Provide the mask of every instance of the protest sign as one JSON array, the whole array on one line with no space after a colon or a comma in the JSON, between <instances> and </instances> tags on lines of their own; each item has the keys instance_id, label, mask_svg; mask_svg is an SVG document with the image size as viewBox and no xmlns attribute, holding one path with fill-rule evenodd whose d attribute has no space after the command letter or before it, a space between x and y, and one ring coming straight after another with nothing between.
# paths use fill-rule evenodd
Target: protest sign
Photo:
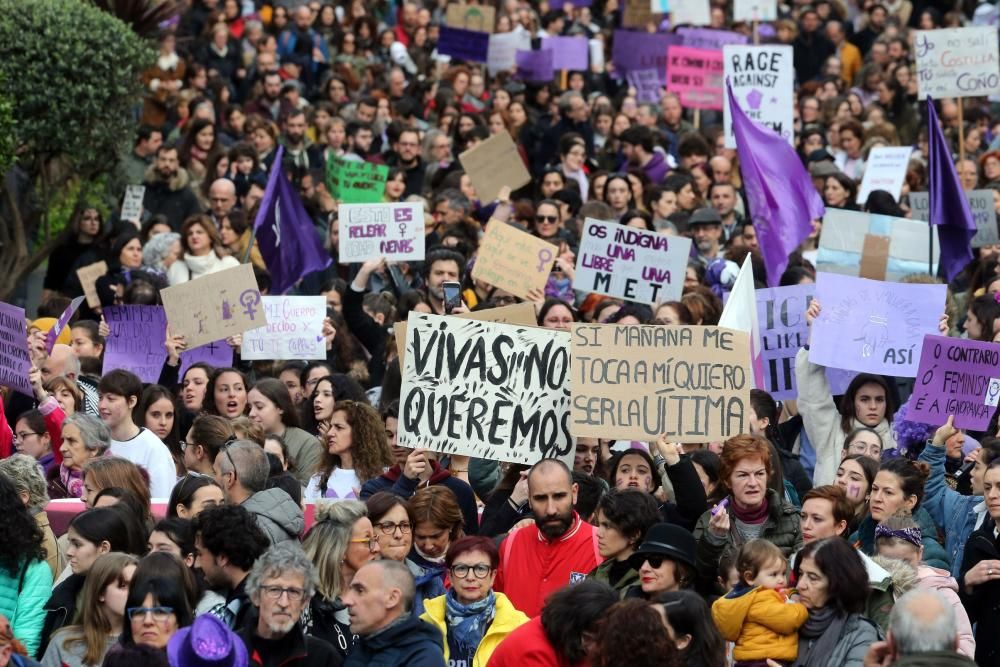
<instances>
[{"instance_id":1,"label":"protest sign","mask_svg":"<svg viewBox=\"0 0 1000 667\"><path fill-rule=\"evenodd\" d=\"M141 185L127 185L121 210L120 219L124 221L129 221L137 223L141 222L145 190L145 186Z\"/></svg>"},{"instance_id":2,"label":"protest sign","mask_svg":"<svg viewBox=\"0 0 1000 667\"><path fill-rule=\"evenodd\" d=\"M424 223L424 210L422 204L408 203L381 203L377 204L344 204L339 209L340 238L339 259L340 264L360 263L374 258L383 257L390 261L411 261L423 259L425 246Z\"/></svg>"},{"instance_id":3,"label":"protest sign","mask_svg":"<svg viewBox=\"0 0 1000 667\"><path fill-rule=\"evenodd\" d=\"M496 308L490 308L473 312L462 313L453 317L464 319L511 324L526 326L537 326L537 319L533 303L524 302ZM407 321L395 322L393 328L401 369L405 358L405 346L407 331Z\"/></svg>"},{"instance_id":4,"label":"protest sign","mask_svg":"<svg viewBox=\"0 0 1000 667\"><path fill-rule=\"evenodd\" d=\"M310 360L326 358L325 340L322 333L323 321L326 316L326 302L324 296L262 296L262 304L267 317L267 325L244 332L240 357L245 360L288 359Z\"/></svg>"},{"instance_id":5,"label":"protest sign","mask_svg":"<svg viewBox=\"0 0 1000 667\"><path fill-rule=\"evenodd\" d=\"M124 369L133 372L145 383L157 383L164 363L167 357L165 345L167 323L165 311L161 306L127 305L105 307L101 312L111 332L106 338L102 374L115 369Z\"/></svg>"},{"instance_id":6,"label":"protest sign","mask_svg":"<svg viewBox=\"0 0 1000 667\"><path fill-rule=\"evenodd\" d=\"M507 186L513 191L531 182L531 177L509 133L500 132L459 155L459 160L473 184L479 201L485 203L495 200L503 187Z\"/></svg>"},{"instance_id":7,"label":"protest sign","mask_svg":"<svg viewBox=\"0 0 1000 667\"><path fill-rule=\"evenodd\" d=\"M651 12L660 13L667 13L671 11L671 4L670 0L649 0L649 7Z\"/></svg>"},{"instance_id":8,"label":"protest sign","mask_svg":"<svg viewBox=\"0 0 1000 667\"><path fill-rule=\"evenodd\" d=\"M51 354L53 347L60 335L81 305L85 298L81 296L73 299L60 316L57 321L48 332L45 339L46 343L46 353Z\"/></svg>"},{"instance_id":9,"label":"protest sign","mask_svg":"<svg viewBox=\"0 0 1000 667\"><path fill-rule=\"evenodd\" d=\"M487 65L490 75L494 76L500 72L511 70L516 64L515 55L518 50L529 50L531 46L531 35L525 31L518 31L514 32L490 34L487 61Z\"/></svg>"},{"instance_id":10,"label":"protest sign","mask_svg":"<svg viewBox=\"0 0 1000 667\"><path fill-rule=\"evenodd\" d=\"M777 0L734 0L733 5L733 22L752 22L773 21L777 19Z\"/></svg>"},{"instance_id":11,"label":"protest sign","mask_svg":"<svg viewBox=\"0 0 1000 667\"><path fill-rule=\"evenodd\" d=\"M29 379L29 375L32 367L27 338L26 318L24 309L0 301L0 384L15 390L29 397L35 398Z\"/></svg>"},{"instance_id":12,"label":"protest sign","mask_svg":"<svg viewBox=\"0 0 1000 667\"><path fill-rule=\"evenodd\" d=\"M749 333L714 326L669 326L573 324L570 384L572 389L571 430L574 436L651 441L666 433L669 442L704 442L722 440L745 431L751 382Z\"/></svg>"},{"instance_id":13,"label":"protest sign","mask_svg":"<svg viewBox=\"0 0 1000 667\"><path fill-rule=\"evenodd\" d=\"M816 264L819 271L858 276L862 259L866 235L890 236L889 253L886 263L886 280L897 281L912 273L928 273L928 233L934 241L934 258L940 257L937 239L937 229L932 226L929 233L927 223L907 219L832 208L826 208Z\"/></svg>"},{"instance_id":14,"label":"protest sign","mask_svg":"<svg viewBox=\"0 0 1000 667\"><path fill-rule=\"evenodd\" d=\"M521 80L538 83L549 83L554 79L553 56L553 50L520 50L515 53L516 73L517 78Z\"/></svg>"},{"instance_id":15,"label":"protest sign","mask_svg":"<svg viewBox=\"0 0 1000 667\"><path fill-rule=\"evenodd\" d=\"M636 97L638 102L643 103L658 103L660 99L662 91L662 86L660 82L660 78L655 69L649 69L645 70L633 70L628 73L627 78L630 84L636 88Z\"/></svg>"},{"instance_id":16,"label":"protest sign","mask_svg":"<svg viewBox=\"0 0 1000 667\"><path fill-rule=\"evenodd\" d=\"M815 284L802 284L789 286L755 290L761 336L761 354L764 372L764 389L779 401L797 398L795 370L795 358L799 349L808 342L808 326L804 314L815 292Z\"/></svg>"},{"instance_id":17,"label":"protest sign","mask_svg":"<svg viewBox=\"0 0 1000 667\"><path fill-rule=\"evenodd\" d=\"M625 0L624 5L624 10L622 14L622 26L628 28L639 28L644 29L648 23L653 23L658 24L662 17L662 14L654 13L652 9L650 0Z\"/></svg>"},{"instance_id":18,"label":"protest sign","mask_svg":"<svg viewBox=\"0 0 1000 667\"><path fill-rule=\"evenodd\" d=\"M792 46L786 45L750 46L746 45L727 45L723 47L724 61L724 78L730 82L733 94L740 107L751 121L772 129L794 146L793 117L793 100L794 78ZM724 106L724 125L727 148L736 148L729 105Z\"/></svg>"},{"instance_id":19,"label":"protest sign","mask_svg":"<svg viewBox=\"0 0 1000 667\"><path fill-rule=\"evenodd\" d=\"M452 3L447 5L445 20L447 26L472 31L492 33L495 25L495 8L488 5L470 5L463 3Z\"/></svg>"},{"instance_id":20,"label":"protest sign","mask_svg":"<svg viewBox=\"0 0 1000 667\"><path fill-rule=\"evenodd\" d=\"M676 35L667 33L651 33L621 30L615 30L612 49L612 60L617 76L624 78L629 71L656 69L661 86L666 84L667 50L669 46L682 43L682 38Z\"/></svg>"},{"instance_id":21,"label":"protest sign","mask_svg":"<svg viewBox=\"0 0 1000 667\"><path fill-rule=\"evenodd\" d=\"M954 427L979 431L987 429L1000 397L1000 346L992 343L929 335L923 341L920 363L909 404L907 419L936 426L943 425L951 414L955 417Z\"/></svg>"},{"instance_id":22,"label":"protest sign","mask_svg":"<svg viewBox=\"0 0 1000 667\"><path fill-rule=\"evenodd\" d=\"M856 203L864 206L870 193L875 190L883 190L889 192L898 202L905 177L912 148L908 146L902 147L879 146L872 148L865 166L862 182L857 195Z\"/></svg>"},{"instance_id":23,"label":"protest sign","mask_svg":"<svg viewBox=\"0 0 1000 667\"><path fill-rule=\"evenodd\" d=\"M463 29L440 26L437 48L439 54L450 56L457 59L469 62L487 62L489 46L489 33Z\"/></svg>"},{"instance_id":24,"label":"protest sign","mask_svg":"<svg viewBox=\"0 0 1000 667\"><path fill-rule=\"evenodd\" d=\"M108 267L105 261L100 261L77 269L76 273L85 295L88 306L93 309L99 309L101 305L96 286L96 280L108 273Z\"/></svg>"},{"instance_id":25,"label":"protest sign","mask_svg":"<svg viewBox=\"0 0 1000 667\"><path fill-rule=\"evenodd\" d=\"M739 33L727 31L710 29L681 26L676 29L676 34L682 38L683 46L702 49L709 49L719 51L727 44L746 44L750 41L747 36Z\"/></svg>"},{"instance_id":26,"label":"protest sign","mask_svg":"<svg viewBox=\"0 0 1000 667\"><path fill-rule=\"evenodd\" d=\"M334 199L343 203L374 203L384 201L384 187L389 171L388 166L347 160L343 160L331 155L326 166L326 181L329 192Z\"/></svg>"},{"instance_id":27,"label":"protest sign","mask_svg":"<svg viewBox=\"0 0 1000 667\"><path fill-rule=\"evenodd\" d=\"M181 352L178 379L182 380L189 367L196 363L205 363L214 368L232 367L233 361L233 349L223 340L218 340Z\"/></svg>"},{"instance_id":28,"label":"protest sign","mask_svg":"<svg viewBox=\"0 0 1000 667\"><path fill-rule=\"evenodd\" d=\"M820 316L813 321L809 359L816 364L898 377L912 377L916 375L923 336L937 334L939 321L945 307L946 286L934 284L911 284L883 282L828 273L819 273L816 284L816 297L822 305Z\"/></svg>"},{"instance_id":29,"label":"protest sign","mask_svg":"<svg viewBox=\"0 0 1000 667\"><path fill-rule=\"evenodd\" d=\"M974 221L977 227L977 233L972 240L972 247L976 248L1000 243L993 195L994 191L989 189L966 191ZM927 192L911 192L908 196L913 220L929 221L929 196Z\"/></svg>"},{"instance_id":30,"label":"protest sign","mask_svg":"<svg viewBox=\"0 0 1000 667\"><path fill-rule=\"evenodd\" d=\"M544 290L547 281L558 252L558 247L504 222L494 219L489 222L485 235L481 242L472 274L473 278L503 289L522 298L527 298L531 289Z\"/></svg>"},{"instance_id":31,"label":"protest sign","mask_svg":"<svg viewBox=\"0 0 1000 667\"><path fill-rule=\"evenodd\" d=\"M556 36L542 38L541 49L552 51L553 55L552 65L555 70L577 70L588 71L589 45L587 39L582 36Z\"/></svg>"},{"instance_id":32,"label":"protest sign","mask_svg":"<svg viewBox=\"0 0 1000 667\"><path fill-rule=\"evenodd\" d=\"M709 25L711 22L711 16L709 2L708 0L670 0L670 12L671 24L676 26L683 24L695 26L700 25Z\"/></svg>"},{"instance_id":33,"label":"protest sign","mask_svg":"<svg viewBox=\"0 0 1000 667\"><path fill-rule=\"evenodd\" d=\"M664 235L587 218L585 224L575 269L574 288L647 304L659 303L680 299L686 267L691 248L691 240L684 237Z\"/></svg>"},{"instance_id":34,"label":"protest sign","mask_svg":"<svg viewBox=\"0 0 1000 667\"><path fill-rule=\"evenodd\" d=\"M489 460L532 464L543 458L569 459L575 447L567 425L570 393L567 381L569 370L569 333L556 330L477 321L411 312L408 321L405 358L399 404L398 440L401 446L472 456Z\"/></svg>"},{"instance_id":35,"label":"protest sign","mask_svg":"<svg viewBox=\"0 0 1000 667\"><path fill-rule=\"evenodd\" d=\"M998 54L997 27L991 26L955 28L915 32L914 43L918 84L918 98L924 100L929 94L932 98L953 97L987 96L1000 94L1000 58Z\"/></svg>"},{"instance_id":36,"label":"protest sign","mask_svg":"<svg viewBox=\"0 0 1000 667\"><path fill-rule=\"evenodd\" d=\"M226 338L268 324L261 302L261 296L250 264L243 264L237 267L202 276L196 279L161 290L160 294L172 335L185 335L187 346L193 347Z\"/></svg>"},{"instance_id":37,"label":"protest sign","mask_svg":"<svg viewBox=\"0 0 1000 667\"><path fill-rule=\"evenodd\" d=\"M712 50L692 48L685 46L671 46L668 51L667 89L679 94L682 105L690 108L718 110L723 108L723 57L721 52Z\"/></svg>"}]
</instances>

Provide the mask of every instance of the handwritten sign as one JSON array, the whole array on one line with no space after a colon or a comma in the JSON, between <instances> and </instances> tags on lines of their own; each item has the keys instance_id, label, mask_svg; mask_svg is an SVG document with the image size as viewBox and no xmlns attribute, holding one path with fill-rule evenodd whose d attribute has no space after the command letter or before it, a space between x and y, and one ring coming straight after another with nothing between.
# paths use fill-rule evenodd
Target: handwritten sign
<instances>
[{"instance_id":1,"label":"handwritten sign","mask_svg":"<svg viewBox=\"0 0 1000 667\"><path fill-rule=\"evenodd\" d=\"M875 190L883 190L888 192L898 201L905 178L912 146L901 147L879 146L871 149L862 180L855 203L865 204L870 193Z\"/></svg>"},{"instance_id":2,"label":"handwritten sign","mask_svg":"<svg viewBox=\"0 0 1000 667\"><path fill-rule=\"evenodd\" d=\"M244 360L291 359L309 360L326 358L325 340L322 334L323 321L326 316L326 302L323 296L263 296L262 301L268 325L244 332L241 356Z\"/></svg>"},{"instance_id":3,"label":"handwritten sign","mask_svg":"<svg viewBox=\"0 0 1000 667\"><path fill-rule=\"evenodd\" d=\"M516 51L521 50L529 50L531 46L531 36L527 31L490 34L487 64L490 75L494 76L500 72L511 70L516 65Z\"/></svg>"},{"instance_id":4,"label":"handwritten sign","mask_svg":"<svg viewBox=\"0 0 1000 667\"><path fill-rule=\"evenodd\" d=\"M437 46L439 54L469 62L487 62L489 46L489 33L463 29L441 26L439 30L439 38Z\"/></svg>"},{"instance_id":5,"label":"handwritten sign","mask_svg":"<svg viewBox=\"0 0 1000 667\"><path fill-rule=\"evenodd\" d=\"M518 79L535 83L551 82L554 77L553 57L554 53L550 50L523 50L516 52L515 57L517 70L516 75Z\"/></svg>"},{"instance_id":6,"label":"handwritten sign","mask_svg":"<svg viewBox=\"0 0 1000 667\"><path fill-rule=\"evenodd\" d=\"M459 155L460 163L470 178L480 202L490 202L496 199L501 189L505 186L515 190L531 182L531 178L509 133L500 132L485 141Z\"/></svg>"},{"instance_id":7,"label":"handwritten sign","mask_svg":"<svg viewBox=\"0 0 1000 667\"><path fill-rule=\"evenodd\" d=\"M497 220L491 220L480 246L472 274L473 278L503 289L522 298L527 298L530 291L544 289L558 252L557 247L513 226Z\"/></svg>"},{"instance_id":8,"label":"handwritten sign","mask_svg":"<svg viewBox=\"0 0 1000 667\"><path fill-rule=\"evenodd\" d=\"M615 30L612 48L612 62L618 76L624 78L629 71L656 69L661 86L666 84L667 50L669 46L682 43L682 38L676 35L667 33L651 33L622 30Z\"/></svg>"},{"instance_id":9,"label":"handwritten sign","mask_svg":"<svg viewBox=\"0 0 1000 667\"><path fill-rule=\"evenodd\" d=\"M669 236L587 218L579 250L573 286L581 291L598 293L647 304L680 299L688 259L691 248L691 240L685 237Z\"/></svg>"},{"instance_id":10,"label":"handwritten sign","mask_svg":"<svg viewBox=\"0 0 1000 667\"><path fill-rule=\"evenodd\" d=\"M532 464L543 458L566 458L574 448L567 426L570 393L567 381L570 367L568 332L469 320L411 312L408 322L398 433L400 445L493 460ZM467 352L456 356L458 349Z\"/></svg>"},{"instance_id":11,"label":"handwritten sign","mask_svg":"<svg viewBox=\"0 0 1000 667\"><path fill-rule=\"evenodd\" d=\"M682 37L683 45L691 48L708 49L719 51L727 44L746 44L750 41L747 36L737 32L681 26L676 29L676 34Z\"/></svg>"},{"instance_id":12,"label":"handwritten sign","mask_svg":"<svg viewBox=\"0 0 1000 667\"><path fill-rule=\"evenodd\" d=\"M645 70L633 70L628 73L627 78L630 84L635 87L637 100L641 103L657 103L660 99L663 87L660 81L660 77L656 69L649 69Z\"/></svg>"},{"instance_id":13,"label":"handwritten sign","mask_svg":"<svg viewBox=\"0 0 1000 667\"><path fill-rule=\"evenodd\" d=\"M667 89L679 94L682 105L692 108L719 110L723 108L723 73L724 67L722 53L714 50L691 48L684 46L671 46L668 51Z\"/></svg>"},{"instance_id":14,"label":"handwritten sign","mask_svg":"<svg viewBox=\"0 0 1000 667\"><path fill-rule=\"evenodd\" d=\"M424 212L422 204L404 203L383 203L379 204L345 204L339 208L340 234L340 263L347 264L383 257L390 261L411 261L423 259L425 242L424 229Z\"/></svg>"},{"instance_id":15,"label":"handwritten sign","mask_svg":"<svg viewBox=\"0 0 1000 667\"><path fill-rule=\"evenodd\" d=\"M809 357L813 363L859 371L899 377L914 377L917 373L923 336L936 334L940 317L945 310L946 285L889 283L820 272L817 277L816 297L822 305L821 315L814 321Z\"/></svg>"},{"instance_id":16,"label":"handwritten sign","mask_svg":"<svg viewBox=\"0 0 1000 667\"><path fill-rule=\"evenodd\" d=\"M237 267L202 276L198 279L163 289L160 293L172 334L185 336L188 347L195 347L248 331L267 324L252 266L247 263Z\"/></svg>"},{"instance_id":17,"label":"handwritten sign","mask_svg":"<svg viewBox=\"0 0 1000 667\"><path fill-rule=\"evenodd\" d=\"M145 190L145 186L141 185L127 185L120 216L121 220L139 223L141 220Z\"/></svg>"},{"instance_id":18,"label":"handwritten sign","mask_svg":"<svg viewBox=\"0 0 1000 667\"><path fill-rule=\"evenodd\" d=\"M1000 57L998 53L997 27L991 26L955 28L915 32L916 71L918 79L918 96L922 101L929 95L934 98L953 97L988 96L1000 94Z\"/></svg>"},{"instance_id":19,"label":"handwritten sign","mask_svg":"<svg viewBox=\"0 0 1000 667\"><path fill-rule=\"evenodd\" d=\"M756 290L756 297L762 345L761 355L763 363L765 382L763 389L779 400L789 400L797 397L795 370L795 358L799 349L808 342L808 327L805 316L805 312L815 293L815 284L797 285Z\"/></svg>"},{"instance_id":20,"label":"handwritten sign","mask_svg":"<svg viewBox=\"0 0 1000 667\"><path fill-rule=\"evenodd\" d=\"M1000 243L1000 233L998 233L997 221L994 203L993 190L985 189L969 191L965 193L969 201L971 211L977 227L977 233L972 240L972 247L980 247ZM929 211L929 196L927 192L911 192L908 196L913 220L928 221L930 216Z\"/></svg>"},{"instance_id":21,"label":"handwritten sign","mask_svg":"<svg viewBox=\"0 0 1000 667\"><path fill-rule=\"evenodd\" d=\"M10 304L0 302L0 384L33 398L34 394L29 379L32 365L28 347L26 321L24 309Z\"/></svg>"},{"instance_id":22,"label":"handwritten sign","mask_svg":"<svg viewBox=\"0 0 1000 667\"><path fill-rule=\"evenodd\" d=\"M826 208L816 265L819 271L857 276L864 256L865 239L869 235L889 236L889 254L886 260L885 280L896 281L911 273L926 273L928 269L928 225L923 222L901 218L830 208ZM930 232L934 245L934 257L940 257L936 226Z\"/></svg>"},{"instance_id":23,"label":"handwritten sign","mask_svg":"<svg viewBox=\"0 0 1000 667\"><path fill-rule=\"evenodd\" d=\"M987 429L1000 397L1000 346L993 343L967 340L938 336L925 336L923 343L919 367L909 405L908 419L937 426L944 424L949 415L955 415L955 427L983 431Z\"/></svg>"},{"instance_id":24,"label":"handwritten sign","mask_svg":"<svg viewBox=\"0 0 1000 667\"><path fill-rule=\"evenodd\" d=\"M159 306L124 305L107 307L101 310L111 332L106 339L102 375L116 369L125 369L134 373L145 383L157 383L164 363L167 357L165 344L167 322L165 310Z\"/></svg>"},{"instance_id":25,"label":"handwritten sign","mask_svg":"<svg viewBox=\"0 0 1000 667\"><path fill-rule=\"evenodd\" d=\"M494 29L496 9L488 5L470 5L463 3L452 3L447 6L445 20L447 26L473 31L492 33Z\"/></svg>"},{"instance_id":26,"label":"handwritten sign","mask_svg":"<svg viewBox=\"0 0 1000 667\"><path fill-rule=\"evenodd\" d=\"M543 37L541 45L542 50L553 51L553 69L558 70L577 70L586 71L588 67L589 47L587 39L583 37L569 36Z\"/></svg>"},{"instance_id":27,"label":"handwritten sign","mask_svg":"<svg viewBox=\"0 0 1000 667\"><path fill-rule=\"evenodd\" d=\"M73 299L60 316L56 322L46 335L45 341L46 345L45 349L47 354L51 354L53 348L60 335L79 308L85 298L81 296Z\"/></svg>"},{"instance_id":28,"label":"handwritten sign","mask_svg":"<svg viewBox=\"0 0 1000 667\"><path fill-rule=\"evenodd\" d=\"M526 326L537 326L537 318L533 303L523 302L515 304L465 313L452 316L463 319L511 324ZM405 345L407 333L407 321L394 322L393 329L401 369L406 350Z\"/></svg>"},{"instance_id":29,"label":"handwritten sign","mask_svg":"<svg viewBox=\"0 0 1000 667\"><path fill-rule=\"evenodd\" d=\"M733 22L752 22L773 21L777 19L777 0L734 0L733 7Z\"/></svg>"},{"instance_id":30,"label":"handwritten sign","mask_svg":"<svg viewBox=\"0 0 1000 667\"><path fill-rule=\"evenodd\" d=\"M101 261L79 268L76 272L85 295L88 306L93 309L99 309L101 305L96 286L96 280L108 273L108 267L105 261Z\"/></svg>"},{"instance_id":31,"label":"handwritten sign","mask_svg":"<svg viewBox=\"0 0 1000 667\"><path fill-rule=\"evenodd\" d=\"M751 46L747 45L727 45L723 47L724 63L724 77L730 81L734 96L744 113L753 121L771 129L794 145L793 116L793 98L794 76L792 47L788 45ZM732 131L732 121L728 104L723 106L726 148L737 148Z\"/></svg>"},{"instance_id":32,"label":"handwritten sign","mask_svg":"<svg viewBox=\"0 0 1000 667\"><path fill-rule=\"evenodd\" d=\"M570 429L574 436L651 441L666 433L671 442L702 442L722 440L745 431L752 372L749 367L749 333L713 326L666 326L575 324L572 329Z\"/></svg>"},{"instance_id":33,"label":"handwritten sign","mask_svg":"<svg viewBox=\"0 0 1000 667\"><path fill-rule=\"evenodd\" d=\"M694 26L699 25L709 25L711 22L711 14L708 0L671 0L670 5L670 13L672 25L678 25L685 24Z\"/></svg>"},{"instance_id":34,"label":"handwritten sign","mask_svg":"<svg viewBox=\"0 0 1000 667\"><path fill-rule=\"evenodd\" d=\"M205 363L214 368L232 367L233 361L233 349L222 339L180 352L180 365L178 377L182 379L189 367L196 363Z\"/></svg>"},{"instance_id":35,"label":"handwritten sign","mask_svg":"<svg viewBox=\"0 0 1000 667\"><path fill-rule=\"evenodd\" d=\"M384 201L384 188L389 169L384 165L378 165L366 162L343 160L331 155L326 166L326 181L329 192L335 200L345 203L374 203Z\"/></svg>"}]
</instances>

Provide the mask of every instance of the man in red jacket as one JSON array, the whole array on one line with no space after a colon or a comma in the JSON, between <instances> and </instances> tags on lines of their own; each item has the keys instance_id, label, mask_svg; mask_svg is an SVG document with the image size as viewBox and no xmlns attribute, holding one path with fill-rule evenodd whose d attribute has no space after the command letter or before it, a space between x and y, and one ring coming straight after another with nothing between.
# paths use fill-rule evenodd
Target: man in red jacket
<instances>
[{"instance_id":1,"label":"man in red jacket","mask_svg":"<svg viewBox=\"0 0 1000 667\"><path fill-rule=\"evenodd\" d=\"M565 586L582 581L591 570L603 561L597 549L596 529L582 520L574 510L578 488L572 481L571 472L563 462L553 459L546 459L533 466L528 476L529 504L534 515L535 527L524 527L509 534L502 544L499 570L494 586L495 590L505 593L517 609L531 617L539 616L547 596Z\"/></svg>"}]
</instances>

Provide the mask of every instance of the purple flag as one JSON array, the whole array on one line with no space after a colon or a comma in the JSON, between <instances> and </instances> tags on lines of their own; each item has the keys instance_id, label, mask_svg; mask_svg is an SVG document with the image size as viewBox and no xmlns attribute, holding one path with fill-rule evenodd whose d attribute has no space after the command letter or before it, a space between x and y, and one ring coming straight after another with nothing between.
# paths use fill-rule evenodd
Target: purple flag
<instances>
[{"instance_id":1,"label":"purple flag","mask_svg":"<svg viewBox=\"0 0 1000 667\"><path fill-rule=\"evenodd\" d=\"M946 141L940 127L932 99L928 95L927 102L929 149L928 161L929 223L937 226L941 253L939 264L949 283L973 258L971 242L977 231L967 198L962 188Z\"/></svg>"},{"instance_id":2,"label":"purple flag","mask_svg":"<svg viewBox=\"0 0 1000 667\"><path fill-rule=\"evenodd\" d=\"M54 326L49 331L46 336L46 353L51 354L54 346L61 333L86 297L81 296L72 300L70 304L63 312Z\"/></svg>"},{"instance_id":3,"label":"purple flag","mask_svg":"<svg viewBox=\"0 0 1000 667\"><path fill-rule=\"evenodd\" d=\"M263 258L272 277L272 294L283 294L305 275L326 268L332 261L305 210L298 195L285 176L281 166L283 147L279 146L254 226L256 238Z\"/></svg>"},{"instance_id":4,"label":"purple flag","mask_svg":"<svg viewBox=\"0 0 1000 667\"><path fill-rule=\"evenodd\" d=\"M779 135L754 123L748 119L736 101L727 80L727 91L732 119L732 126L740 162L740 166L752 220L767 269L767 282L770 287L778 286L791 254L812 232L811 220L824 216L825 209L817 191L793 148Z\"/></svg>"}]
</instances>

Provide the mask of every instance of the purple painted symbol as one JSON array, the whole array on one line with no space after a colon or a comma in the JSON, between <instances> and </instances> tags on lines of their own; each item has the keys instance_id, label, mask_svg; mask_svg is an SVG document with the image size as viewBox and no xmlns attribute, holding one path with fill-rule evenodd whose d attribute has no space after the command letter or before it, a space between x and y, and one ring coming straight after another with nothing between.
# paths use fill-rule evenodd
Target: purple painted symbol
<instances>
[{"instance_id":1,"label":"purple painted symbol","mask_svg":"<svg viewBox=\"0 0 1000 667\"><path fill-rule=\"evenodd\" d=\"M221 307L222 311L222 320L228 320L232 319L232 311L231 306L228 300L223 300Z\"/></svg>"},{"instance_id":2,"label":"purple painted symbol","mask_svg":"<svg viewBox=\"0 0 1000 667\"><path fill-rule=\"evenodd\" d=\"M763 100L763 93L757 89L753 89L747 96L747 101L750 108L758 111Z\"/></svg>"},{"instance_id":3,"label":"purple painted symbol","mask_svg":"<svg viewBox=\"0 0 1000 667\"><path fill-rule=\"evenodd\" d=\"M538 259L539 263L536 270L540 272L544 270L547 263L553 259L553 255L552 251L546 248L538 250Z\"/></svg>"},{"instance_id":4,"label":"purple painted symbol","mask_svg":"<svg viewBox=\"0 0 1000 667\"><path fill-rule=\"evenodd\" d=\"M244 307L244 311L251 320L255 320L255 315L258 309L254 307L260 303L261 299L259 291L247 289L240 296L240 302Z\"/></svg>"},{"instance_id":5,"label":"purple painted symbol","mask_svg":"<svg viewBox=\"0 0 1000 667\"><path fill-rule=\"evenodd\" d=\"M400 208L394 210L394 221L398 223L401 222L412 222L412 210L408 208Z\"/></svg>"}]
</instances>

